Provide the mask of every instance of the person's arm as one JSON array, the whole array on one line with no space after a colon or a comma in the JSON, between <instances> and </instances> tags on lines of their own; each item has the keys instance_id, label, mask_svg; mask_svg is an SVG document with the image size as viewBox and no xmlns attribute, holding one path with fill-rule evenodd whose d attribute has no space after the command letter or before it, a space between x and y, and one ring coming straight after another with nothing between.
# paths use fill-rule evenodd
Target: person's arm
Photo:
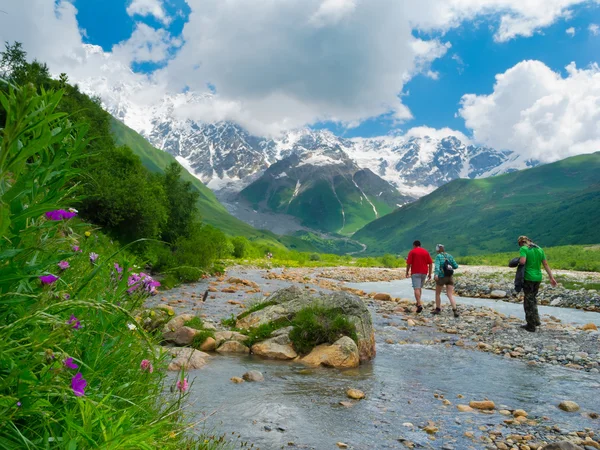
<instances>
[{"instance_id":1,"label":"person's arm","mask_svg":"<svg viewBox=\"0 0 600 450\"><path fill-rule=\"evenodd\" d=\"M430 262L428 265L428 279L430 280L432 278L433 262Z\"/></svg>"},{"instance_id":2,"label":"person's arm","mask_svg":"<svg viewBox=\"0 0 600 450\"><path fill-rule=\"evenodd\" d=\"M438 280L438 273L441 262L441 260L438 256L440 255L436 256L434 266L435 266L434 269L435 270L434 277L435 280Z\"/></svg>"},{"instance_id":3,"label":"person's arm","mask_svg":"<svg viewBox=\"0 0 600 450\"><path fill-rule=\"evenodd\" d=\"M526 260L527 250L525 246L522 246L520 249L520 256L519 263L520 265L524 265L526 264Z\"/></svg>"},{"instance_id":4,"label":"person's arm","mask_svg":"<svg viewBox=\"0 0 600 450\"><path fill-rule=\"evenodd\" d=\"M409 276L411 265L412 264L407 263L406 270L406 278L410 277Z\"/></svg>"},{"instance_id":5,"label":"person's arm","mask_svg":"<svg viewBox=\"0 0 600 450\"><path fill-rule=\"evenodd\" d=\"M543 265L550 279L551 284L554 288L557 284L557 282L553 276L553 275L549 266L546 259L545 258L542 262Z\"/></svg>"}]
</instances>

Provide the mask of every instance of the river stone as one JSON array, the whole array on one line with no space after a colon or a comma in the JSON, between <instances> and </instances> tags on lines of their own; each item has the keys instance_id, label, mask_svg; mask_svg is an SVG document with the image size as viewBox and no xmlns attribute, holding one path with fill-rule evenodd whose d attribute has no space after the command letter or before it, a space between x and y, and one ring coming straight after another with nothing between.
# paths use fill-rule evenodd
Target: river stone
<instances>
[{"instance_id":1,"label":"river stone","mask_svg":"<svg viewBox=\"0 0 600 450\"><path fill-rule=\"evenodd\" d=\"M168 364L168 370L173 371L197 369L202 368L210 357L208 354L188 347L177 347L168 349L169 354L173 357L172 361Z\"/></svg>"},{"instance_id":2,"label":"river stone","mask_svg":"<svg viewBox=\"0 0 600 450\"><path fill-rule=\"evenodd\" d=\"M228 340L219 345L216 350L219 353L230 353L247 354L251 351L249 348L240 342L235 340Z\"/></svg>"},{"instance_id":3,"label":"river stone","mask_svg":"<svg viewBox=\"0 0 600 450\"><path fill-rule=\"evenodd\" d=\"M357 389L351 388L346 391L346 393L347 397L353 399L357 400L364 399L366 394L362 391Z\"/></svg>"},{"instance_id":4,"label":"river stone","mask_svg":"<svg viewBox=\"0 0 600 450\"><path fill-rule=\"evenodd\" d=\"M284 360L294 359L298 356L291 344L281 344L277 343L276 338L274 339L270 339L253 345L251 348L253 354L271 359Z\"/></svg>"},{"instance_id":5,"label":"river stone","mask_svg":"<svg viewBox=\"0 0 600 450\"><path fill-rule=\"evenodd\" d=\"M495 404L493 401L485 400L483 401L471 401L469 404L470 407L475 409L484 410L491 410L495 409Z\"/></svg>"},{"instance_id":6,"label":"river stone","mask_svg":"<svg viewBox=\"0 0 600 450\"><path fill-rule=\"evenodd\" d=\"M501 299L507 297L507 292L503 290L492 290L490 294L490 298L495 299Z\"/></svg>"},{"instance_id":7,"label":"river stone","mask_svg":"<svg viewBox=\"0 0 600 450\"><path fill-rule=\"evenodd\" d=\"M226 331L220 331L215 333L216 346L219 347L223 342L228 341L236 341L242 343L247 339L247 336L243 334L238 332Z\"/></svg>"},{"instance_id":8,"label":"river stone","mask_svg":"<svg viewBox=\"0 0 600 450\"><path fill-rule=\"evenodd\" d=\"M376 293L373 298L376 300L385 301L391 301L392 298L391 298L390 294L386 293Z\"/></svg>"},{"instance_id":9,"label":"river stone","mask_svg":"<svg viewBox=\"0 0 600 450\"><path fill-rule=\"evenodd\" d=\"M582 330L587 331L598 331L598 327L593 323L589 323L584 325L583 324Z\"/></svg>"},{"instance_id":10,"label":"river stone","mask_svg":"<svg viewBox=\"0 0 600 450\"><path fill-rule=\"evenodd\" d=\"M563 442L553 443L549 444L541 448L540 450L583 450L583 448L568 441L561 441Z\"/></svg>"},{"instance_id":11,"label":"river stone","mask_svg":"<svg viewBox=\"0 0 600 450\"><path fill-rule=\"evenodd\" d=\"M200 350L204 352L212 352L216 350L216 340L209 336L200 346Z\"/></svg>"},{"instance_id":12,"label":"river stone","mask_svg":"<svg viewBox=\"0 0 600 450\"><path fill-rule=\"evenodd\" d=\"M563 401L557 406L562 410L568 412L575 412L579 410L580 409L579 405L575 402L571 401Z\"/></svg>"},{"instance_id":13,"label":"river stone","mask_svg":"<svg viewBox=\"0 0 600 450\"><path fill-rule=\"evenodd\" d=\"M457 408L460 412L472 412L475 410L471 407L467 405L459 404L458 403Z\"/></svg>"},{"instance_id":14,"label":"river stone","mask_svg":"<svg viewBox=\"0 0 600 450\"><path fill-rule=\"evenodd\" d=\"M260 371L252 370L247 372L242 375L243 380L250 382L260 382L264 381L264 377L263 375Z\"/></svg>"},{"instance_id":15,"label":"river stone","mask_svg":"<svg viewBox=\"0 0 600 450\"><path fill-rule=\"evenodd\" d=\"M344 316L355 326L358 338L357 344L360 361L368 361L375 357L376 352L375 345L375 338L370 311L358 296L345 292L323 293L317 296L313 296L296 286L292 286L275 292L265 300L274 304L253 313L237 321L236 327L246 329L268 323L285 317L291 319L299 311L308 306L316 304L329 308L338 308L343 311Z\"/></svg>"},{"instance_id":16,"label":"river stone","mask_svg":"<svg viewBox=\"0 0 600 450\"><path fill-rule=\"evenodd\" d=\"M168 342L173 343L177 345L184 346L190 345L194 337L198 331L190 327L184 326L185 322L192 320L195 316L191 314L183 314L173 318L164 326L162 331L163 339Z\"/></svg>"},{"instance_id":17,"label":"river stone","mask_svg":"<svg viewBox=\"0 0 600 450\"><path fill-rule=\"evenodd\" d=\"M344 336L331 345L324 344L316 346L311 352L299 361L309 365L318 366L320 365L342 369L358 367L360 363L358 349L356 344L351 338Z\"/></svg>"}]
</instances>

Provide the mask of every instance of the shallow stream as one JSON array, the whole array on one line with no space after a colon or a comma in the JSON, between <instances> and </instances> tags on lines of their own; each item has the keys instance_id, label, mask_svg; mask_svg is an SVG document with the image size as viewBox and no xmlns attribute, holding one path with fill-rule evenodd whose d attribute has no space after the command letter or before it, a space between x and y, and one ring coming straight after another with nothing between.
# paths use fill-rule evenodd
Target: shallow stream
<instances>
[{"instance_id":1,"label":"shallow stream","mask_svg":"<svg viewBox=\"0 0 600 450\"><path fill-rule=\"evenodd\" d=\"M532 418L548 417L544 422L568 431L599 428L599 422L578 413L567 413L556 408L559 402L566 399L576 401L583 411L598 411L599 375L553 366L532 366L521 360L509 360L490 354L455 347L387 344L384 340L389 337L402 338L405 332L386 325L388 321L374 314L377 342L377 356L372 363L347 371L321 368L313 369L299 364L269 361L257 357L215 356L204 369L190 373L192 410L205 420L198 430L216 434L240 435L239 441L247 441L262 449L291 448L336 449L336 442L344 442L352 449L374 449L405 448L401 442L404 438L424 448L451 449L485 448L484 444L464 437L465 431L472 431L478 437L497 427L506 435L512 431L502 425L505 417L499 414L459 413L455 405L488 398L509 409L524 408ZM411 295L410 280L389 283L363 283L348 285L368 291L380 291L403 297ZM542 313L551 314L568 322L600 322L600 314L557 308L543 308ZM460 299L459 302L490 306L509 314L522 315L521 305L477 299ZM241 375L250 369L263 372L265 382L233 384L230 377ZM348 401L344 392L351 387L366 392L366 399L355 403L351 408L340 405L339 401ZM213 314L229 312L220 300L208 300L204 310ZM203 292L207 285L201 282L171 293L175 296ZM418 427L433 420L439 429L434 440ZM241 276L264 285L261 272L247 270L233 276ZM269 290L289 286L289 282L271 280ZM453 404L447 407L433 394L441 394ZM425 291L425 299L432 299L433 292Z\"/></svg>"}]
</instances>

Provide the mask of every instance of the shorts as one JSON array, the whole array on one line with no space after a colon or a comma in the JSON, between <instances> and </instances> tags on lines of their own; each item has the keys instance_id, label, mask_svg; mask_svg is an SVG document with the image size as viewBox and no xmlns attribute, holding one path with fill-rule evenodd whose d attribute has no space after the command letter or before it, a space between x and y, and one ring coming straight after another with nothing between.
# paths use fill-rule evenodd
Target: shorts
<instances>
[{"instance_id":1,"label":"shorts","mask_svg":"<svg viewBox=\"0 0 600 450\"><path fill-rule=\"evenodd\" d=\"M438 278L437 282L435 283L439 286L454 286L454 283L453 276L446 276L444 277Z\"/></svg>"},{"instance_id":2,"label":"shorts","mask_svg":"<svg viewBox=\"0 0 600 450\"><path fill-rule=\"evenodd\" d=\"M422 288L426 280L427 276L426 274L412 274L411 276L413 289L418 289Z\"/></svg>"}]
</instances>

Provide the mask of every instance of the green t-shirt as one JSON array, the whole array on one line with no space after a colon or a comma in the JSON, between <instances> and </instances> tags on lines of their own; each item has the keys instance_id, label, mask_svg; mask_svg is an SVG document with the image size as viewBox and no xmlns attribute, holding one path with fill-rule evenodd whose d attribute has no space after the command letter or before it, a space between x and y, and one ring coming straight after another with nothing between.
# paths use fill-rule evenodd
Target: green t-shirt
<instances>
[{"instance_id":1,"label":"green t-shirt","mask_svg":"<svg viewBox=\"0 0 600 450\"><path fill-rule=\"evenodd\" d=\"M522 246L520 249L520 257L526 257L525 272L524 278L528 281L533 281L538 282L542 281L542 273L541 269L542 261L546 259L545 254L542 248L538 247L534 247Z\"/></svg>"}]
</instances>

